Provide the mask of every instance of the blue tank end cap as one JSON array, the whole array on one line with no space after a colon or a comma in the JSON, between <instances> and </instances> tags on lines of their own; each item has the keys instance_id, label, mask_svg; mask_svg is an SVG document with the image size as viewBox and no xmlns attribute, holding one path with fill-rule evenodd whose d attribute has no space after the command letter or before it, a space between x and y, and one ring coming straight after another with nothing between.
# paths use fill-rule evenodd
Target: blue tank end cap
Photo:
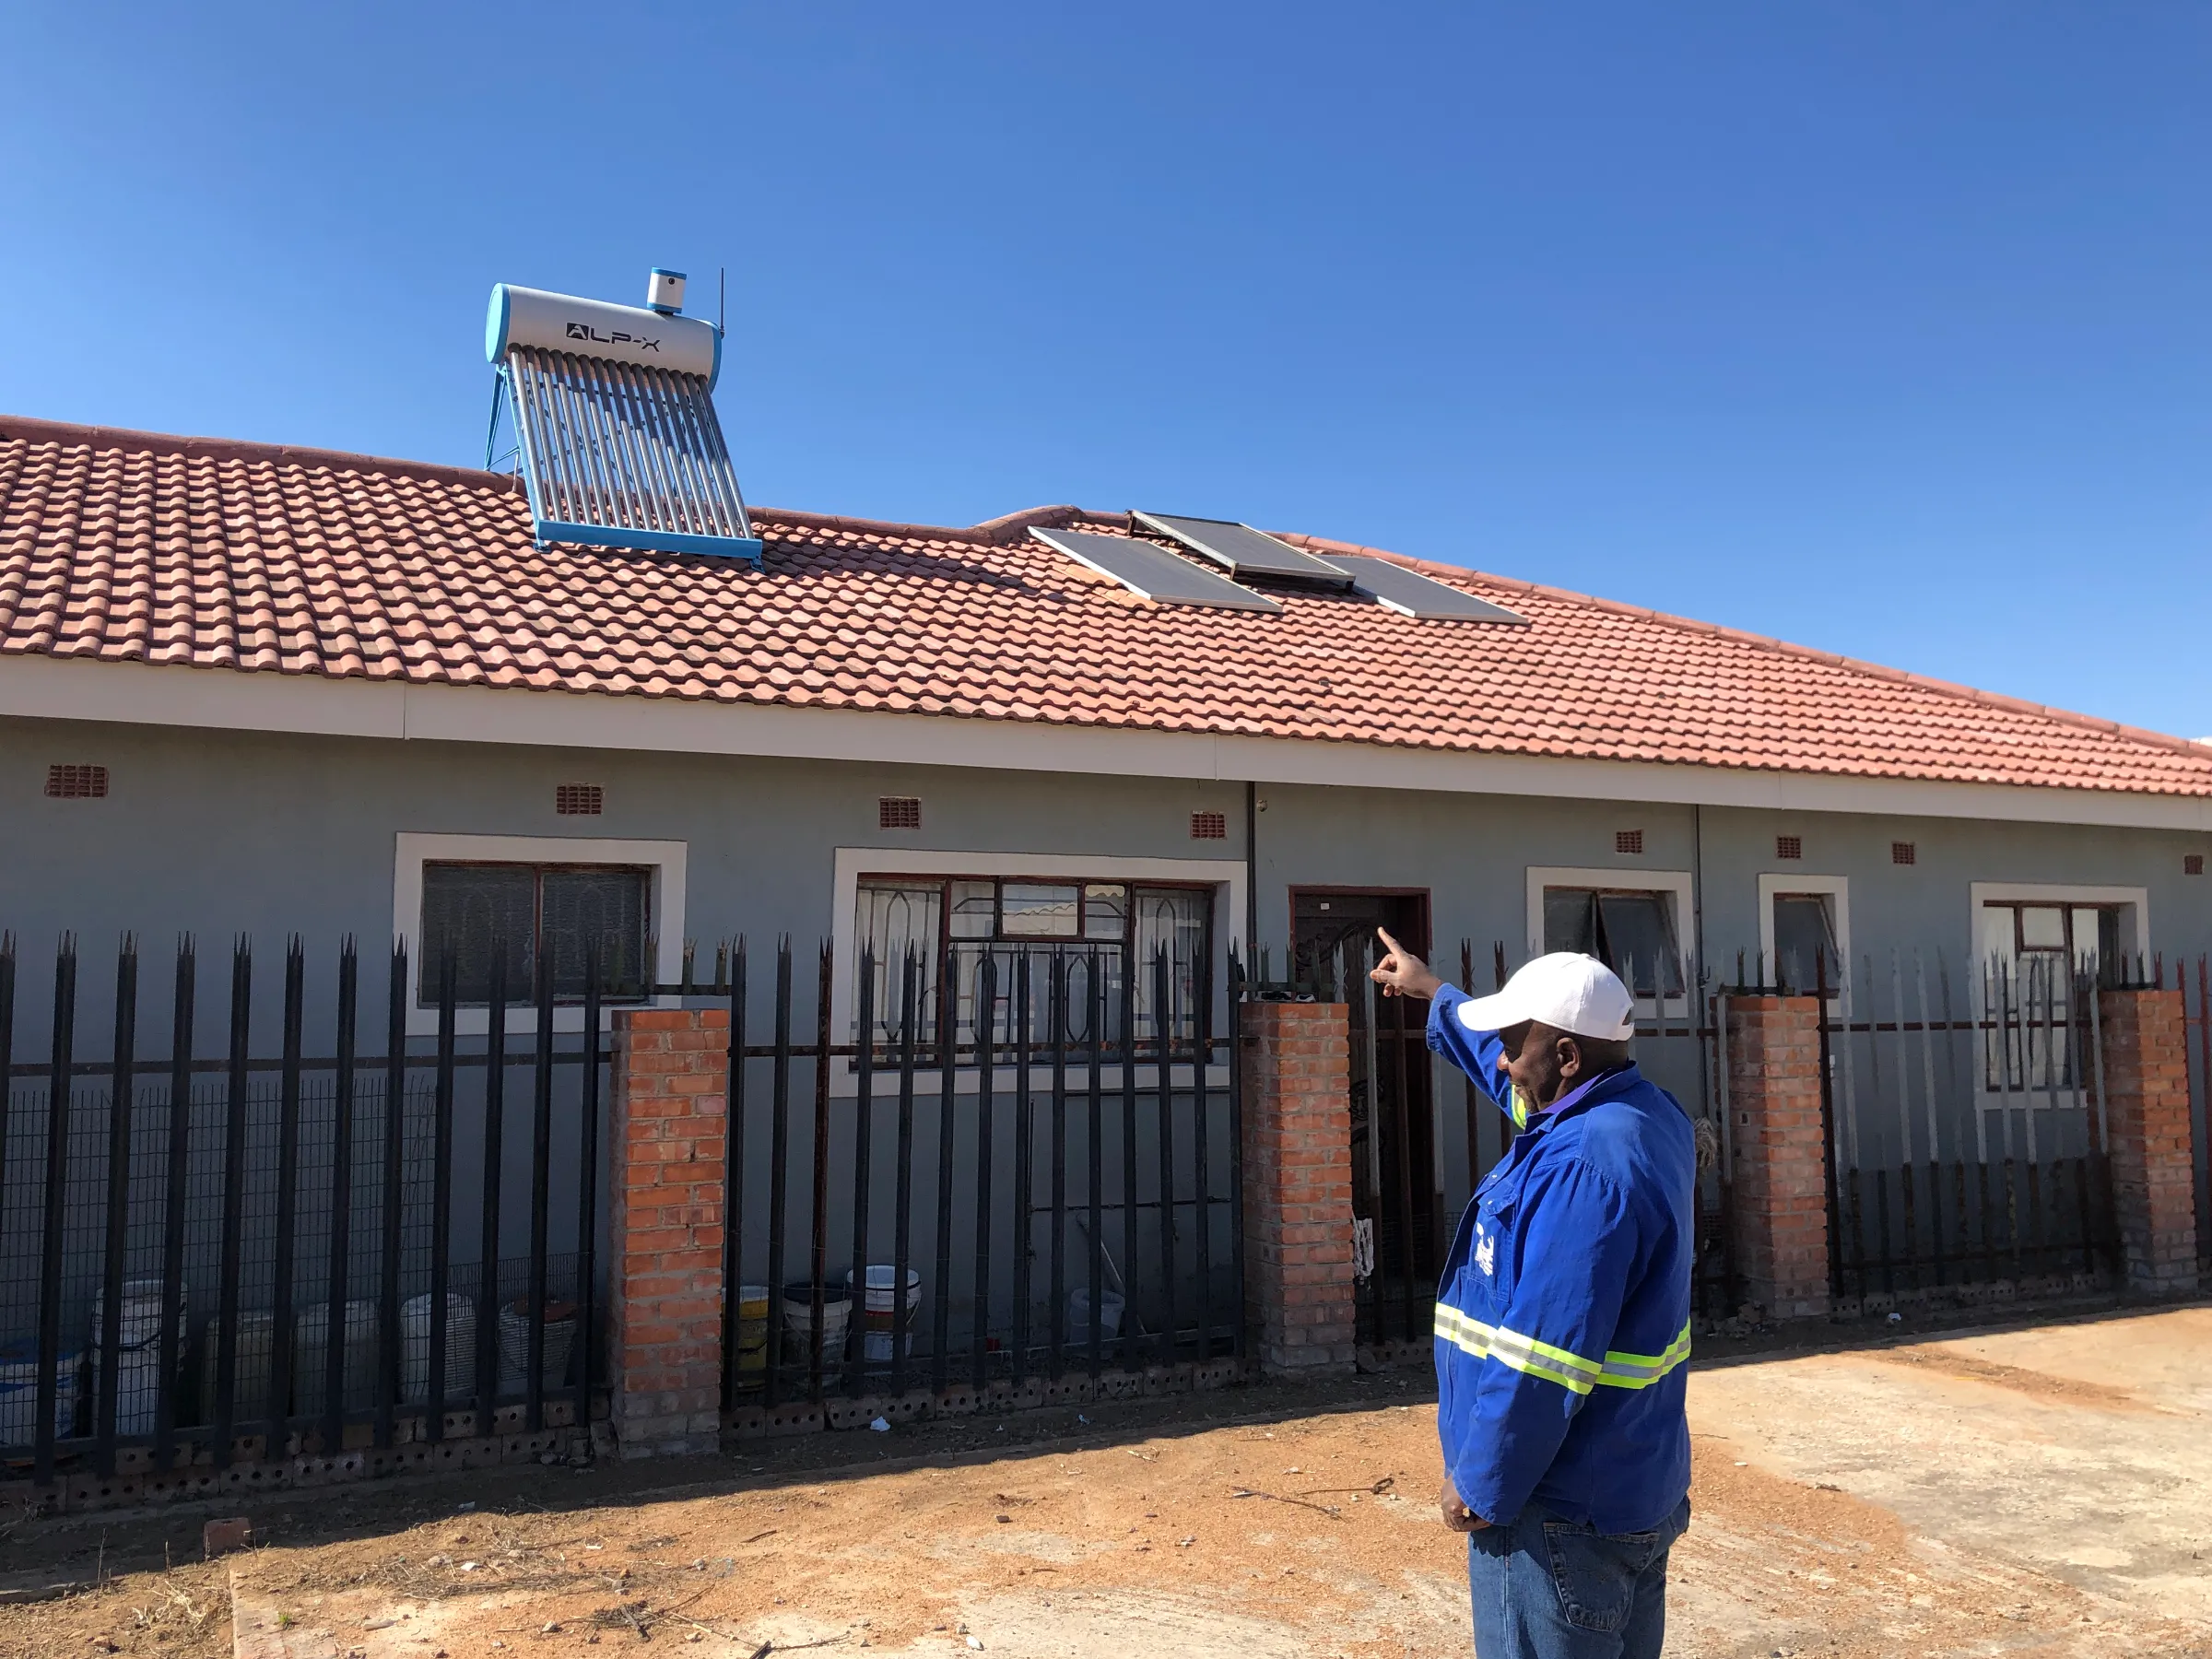
<instances>
[{"instance_id":1,"label":"blue tank end cap","mask_svg":"<svg viewBox=\"0 0 2212 1659\"><path fill-rule=\"evenodd\" d=\"M486 331L486 347L488 360L495 365L504 361L509 326L510 304L509 284L495 284L491 291Z\"/></svg>"}]
</instances>

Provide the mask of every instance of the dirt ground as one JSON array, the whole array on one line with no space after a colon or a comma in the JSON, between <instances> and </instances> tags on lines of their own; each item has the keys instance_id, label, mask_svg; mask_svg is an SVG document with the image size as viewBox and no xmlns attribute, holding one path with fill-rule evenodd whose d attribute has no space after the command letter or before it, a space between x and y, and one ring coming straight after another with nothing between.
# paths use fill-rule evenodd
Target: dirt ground
<instances>
[{"instance_id":1,"label":"dirt ground","mask_svg":"<svg viewBox=\"0 0 2212 1659\"><path fill-rule=\"evenodd\" d=\"M272 1497L251 1553L163 1572L158 1546L183 1561L201 1514L18 1523L6 1550L32 1574L84 1573L88 1548L114 1582L60 1602L0 1609L0 1654L229 1653L227 1576L235 1566L241 1630L285 1659L382 1659L679 1651L739 1659L809 1648L904 1656L978 1652L1082 1659L1144 1652L1247 1659L1466 1653L1464 1546L1436 1523L1433 1405L1421 1378L1397 1375L1314 1390L1264 1388L1037 1417L823 1437L696 1463L509 1471ZM2212 1308L1912 1335L1886 1346L1758 1357L1705 1356L1691 1380L1696 1518L1675 1557L1669 1653L1702 1656L2212 1654L2211 1516Z\"/></svg>"}]
</instances>

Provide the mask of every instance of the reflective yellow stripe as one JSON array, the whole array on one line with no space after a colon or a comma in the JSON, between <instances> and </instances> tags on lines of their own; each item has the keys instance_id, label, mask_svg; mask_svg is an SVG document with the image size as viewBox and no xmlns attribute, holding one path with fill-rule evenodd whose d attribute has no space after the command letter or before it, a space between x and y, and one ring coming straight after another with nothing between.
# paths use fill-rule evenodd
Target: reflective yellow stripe
<instances>
[{"instance_id":1,"label":"reflective yellow stripe","mask_svg":"<svg viewBox=\"0 0 2212 1659\"><path fill-rule=\"evenodd\" d=\"M1687 1322L1684 1328L1664 1354L1657 1356L1645 1356L1608 1350L1598 1381L1605 1385L1635 1389L1645 1387L1658 1381L1688 1358L1691 1348L1691 1327Z\"/></svg>"},{"instance_id":2,"label":"reflective yellow stripe","mask_svg":"<svg viewBox=\"0 0 2212 1659\"><path fill-rule=\"evenodd\" d=\"M1435 1335L1477 1358L1492 1358L1521 1372L1556 1382L1578 1394L1589 1394L1603 1368L1599 1364L1506 1328L1488 1326L1440 1301L1435 1307L1434 1326Z\"/></svg>"}]
</instances>

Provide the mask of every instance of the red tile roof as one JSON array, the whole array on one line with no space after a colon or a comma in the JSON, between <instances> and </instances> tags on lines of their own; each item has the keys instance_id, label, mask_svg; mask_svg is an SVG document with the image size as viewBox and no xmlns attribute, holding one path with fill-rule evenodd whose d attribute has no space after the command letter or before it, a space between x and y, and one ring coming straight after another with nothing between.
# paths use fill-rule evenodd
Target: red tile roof
<instances>
[{"instance_id":1,"label":"red tile roof","mask_svg":"<svg viewBox=\"0 0 2212 1659\"><path fill-rule=\"evenodd\" d=\"M1126 516L1048 507L959 530L759 509L765 571L729 562L532 545L528 507L512 480L494 474L322 452L0 418L0 653L183 665L213 669L912 712L1096 726L1328 740L1433 750L1666 762L1812 773L2212 795L2212 748L1677 618L1449 566L1396 560L1522 613L1529 627L1412 619L1349 596L1277 590L1279 616L1154 606L1030 538L1032 524L1126 532ZM1312 551L1377 551L1289 535Z\"/></svg>"}]
</instances>

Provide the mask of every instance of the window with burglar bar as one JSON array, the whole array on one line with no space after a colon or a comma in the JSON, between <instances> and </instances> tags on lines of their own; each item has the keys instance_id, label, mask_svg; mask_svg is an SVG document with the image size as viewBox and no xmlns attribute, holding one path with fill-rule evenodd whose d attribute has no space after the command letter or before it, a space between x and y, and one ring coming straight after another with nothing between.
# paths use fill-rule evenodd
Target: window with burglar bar
<instances>
[{"instance_id":1,"label":"window with burglar bar","mask_svg":"<svg viewBox=\"0 0 2212 1659\"><path fill-rule=\"evenodd\" d=\"M529 1006L535 1001L540 963L547 970L556 1004L578 1004L585 997L587 961L595 950L601 996L608 1003L638 1002L644 997L643 973L649 961L651 869L633 866L428 861L423 865L421 955L417 973L418 1007L438 1006L444 955L450 947L454 959L456 1007L486 1007L491 1000L494 961L503 968L501 999L506 1006Z\"/></svg>"},{"instance_id":2,"label":"window with burglar bar","mask_svg":"<svg viewBox=\"0 0 2212 1659\"><path fill-rule=\"evenodd\" d=\"M1546 952L1577 952L1597 958L1616 971L1637 997L1680 997L1686 991L1672 892L1656 889L1617 889L1547 887L1543 890L1544 945Z\"/></svg>"},{"instance_id":3,"label":"window with burglar bar","mask_svg":"<svg viewBox=\"0 0 2212 1659\"><path fill-rule=\"evenodd\" d=\"M1209 888L999 877L865 877L856 888L854 1026L865 1000L870 1043L879 1061L898 1059L911 995L916 1055L935 1062L949 973L954 1045L970 1052L982 1037L1003 1054L1024 1039L1037 1051L1065 1041L1073 1060L1096 1041L1103 1051L1121 1046L1126 1003L1138 1051L1157 1053L1163 1035L1171 1053L1192 1052L1211 959L1213 891Z\"/></svg>"},{"instance_id":4,"label":"window with burglar bar","mask_svg":"<svg viewBox=\"0 0 2212 1659\"><path fill-rule=\"evenodd\" d=\"M2085 976L2093 978L2099 962L2119 958L2123 907L2113 905L1991 901L1984 903L1985 937L1994 948L1983 968L1983 1005L1994 1028L1983 1031L1983 1088L1989 1093L2072 1090L2080 1086L2075 1037Z\"/></svg>"}]
</instances>

